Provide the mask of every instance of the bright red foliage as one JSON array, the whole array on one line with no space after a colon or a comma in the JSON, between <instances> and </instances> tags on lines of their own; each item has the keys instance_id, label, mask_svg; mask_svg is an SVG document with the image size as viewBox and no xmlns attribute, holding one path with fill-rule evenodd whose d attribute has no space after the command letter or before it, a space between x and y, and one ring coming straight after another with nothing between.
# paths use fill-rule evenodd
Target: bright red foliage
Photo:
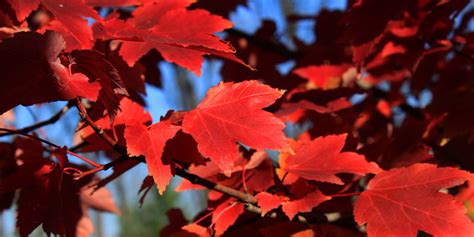
<instances>
[{"instance_id":1,"label":"bright red foliage","mask_svg":"<svg viewBox=\"0 0 474 237\"><path fill-rule=\"evenodd\" d=\"M372 236L416 236L419 229L436 236L474 236L474 225L465 214L465 209L448 194L439 193L440 189L458 185L471 178L470 173L452 168L438 168L434 165L424 164L417 164L406 168L400 168L380 173L368 183L367 191L362 193L355 206L354 212L356 221L360 224L367 223L367 233ZM404 225L406 228L397 228Z\"/></svg>"},{"instance_id":2,"label":"bright red foliage","mask_svg":"<svg viewBox=\"0 0 474 237\"><path fill-rule=\"evenodd\" d=\"M283 133L284 124L270 113L261 109L270 105L281 96L283 92L264 85L259 84L255 81L247 81L238 84L228 83L221 83L216 87L208 91L205 99L199 104L197 108L185 115L183 122L183 131L192 135L197 142L199 150L204 156L208 157L229 175L234 163L239 157L237 142L258 150L267 149L281 149L286 148L286 139Z\"/></svg>"},{"instance_id":3,"label":"bright red foliage","mask_svg":"<svg viewBox=\"0 0 474 237\"><path fill-rule=\"evenodd\" d=\"M312 192L300 199L290 201L286 198L270 194L265 192L259 193L256 197L258 200L258 204L262 210L262 216L264 216L267 212L280 206L281 204L283 212L289 217L290 221L300 212L310 212L313 208L317 206L321 203L325 201L332 199L324 195L318 190Z\"/></svg>"},{"instance_id":4,"label":"bright red foliage","mask_svg":"<svg viewBox=\"0 0 474 237\"><path fill-rule=\"evenodd\" d=\"M336 174L343 173L352 173L362 175L369 173L376 173L380 172L380 168L374 163L366 161L363 155L352 152L341 152L344 146L346 138L346 134L315 138L313 141L303 143L296 151L296 155L290 155L282 166L283 171L293 174L306 179L337 184L343 184L342 180L336 176Z\"/></svg>"},{"instance_id":5,"label":"bright red foliage","mask_svg":"<svg viewBox=\"0 0 474 237\"><path fill-rule=\"evenodd\" d=\"M138 187L125 183L126 192L139 192L141 205L154 187L162 196L176 175L182 178L175 192L207 190L206 207L189 221L180 209L167 210L169 224L159 231L161 236L399 236L419 236L422 232L435 236L474 236L474 178L474 83L474 6L469 0L347 0L344 9L332 10L325 4L320 4L315 14L300 8L313 1L178 0L0 0L0 138L0 213L15 206L17 233L26 237L40 226L47 235L90 236L95 230L88 210L121 214L112 194L105 186L136 166L145 163L149 172ZM37 121L35 109L54 101L68 101L66 105L49 119ZM170 88L170 74L177 88L172 96L183 103L168 103L153 96ZM169 111L158 120L154 110L172 104L186 111ZM16 108L26 105L35 124L20 128L28 118ZM252 33L242 16L255 16L257 29ZM63 122L60 138L49 133L50 128ZM283 9L277 13L260 9L270 3ZM198 84L178 66L201 77ZM202 85L209 87L204 99L198 102ZM95 174L111 169L108 177ZM218 76L223 80L215 86L210 86ZM177 67L162 67L164 62L172 63ZM158 87L148 98L151 86ZM69 137L74 147L66 147ZM208 57L217 59L203 64Z\"/></svg>"},{"instance_id":6,"label":"bright red foliage","mask_svg":"<svg viewBox=\"0 0 474 237\"><path fill-rule=\"evenodd\" d=\"M170 164L171 161L162 161L162 155L166 142L173 137L180 128L172 125L168 122L160 122L147 127L142 124L138 123L127 125L124 136L127 142L127 151L130 156L137 156L144 155L148 166L150 175L152 175L161 195L163 193L172 176Z\"/></svg>"}]
</instances>

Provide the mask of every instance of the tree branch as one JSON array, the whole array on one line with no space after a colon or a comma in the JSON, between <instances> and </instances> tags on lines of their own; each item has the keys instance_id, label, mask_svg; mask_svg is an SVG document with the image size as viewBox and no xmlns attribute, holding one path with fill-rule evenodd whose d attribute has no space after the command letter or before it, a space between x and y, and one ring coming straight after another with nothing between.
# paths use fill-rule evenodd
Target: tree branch
<instances>
[{"instance_id":1,"label":"tree branch","mask_svg":"<svg viewBox=\"0 0 474 237\"><path fill-rule=\"evenodd\" d=\"M183 169L176 167L175 174L189 181L194 184L197 184L212 190L225 194L238 200L246 204L246 210L254 213L261 214L261 210L256 206L258 202L257 198L252 195L211 181L194 174L190 173ZM77 100L76 106L77 106L83 120L91 126L97 134L109 144L113 150L119 153L121 157L108 163L95 168L87 172L83 173L87 175L96 173L100 171L108 169L127 160L137 160L141 162L146 163L144 156L136 157L130 157L127 152L125 147L124 147L119 144L107 134L98 126L95 123L88 115L80 100ZM313 215L315 213L310 213L302 214L300 213L292 220L304 223L320 223L327 222L327 218L322 214ZM270 214L269 218L284 218L284 214Z\"/></svg>"},{"instance_id":2,"label":"tree branch","mask_svg":"<svg viewBox=\"0 0 474 237\"><path fill-rule=\"evenodd\" d=\"M189 181L194 184L198 184L212 190L218 191L218 192L226 194L229 196L236 198L241 201L247 203L253 204L257 204L257 200L254 196L223 185L221 185L200 177L194 174L189 173L183 169L177 167L176 171L176 175L188 180Z\"/></svg>"},{"instance_id":3,"label":"tree branch","mask_svg":"<svg viewBox=\"0 0 474 237\"><path fill-rule=\"evenodd\" d=\"M16 132L23 133L25 134L42 127L48 125L53 124L59 120L73 105L73 104L70 100L70 102L55 114L51 117L48 119L20 129L15 130ZM18 134L16 133L11 133L8 132L4 133L0 133L0 137L6 136L14 134Z\"/></svg>"},{"instance_id":4,"label":"tree branch","mask_svg":"<svg viewBox=\"0 0 474 237\"><path fill-rule=\"evenodd\" d=\"M120 153L121 154L125 154L126 156L126 149L118 144L118 142L107 134L106 134L104 130L93 121L87 113L87 112L80 99L76 99L75 104L79 112L81 119L87 123L95 132L97 134L105 141L110 145L112 149Z\"/></svg>"},{"instance_id":5,"label":"tree branch","mask_svg":"<svg viewBox=\"0 0 474 237\"><path fill-rule=\"evenodd\" d=\"M9 133L10 135L15 134L30 138L41 142L57 149L61 148L62 147L58 145L44 139L20 131L4 128L0 128L0 131L3 131ZM95 167L95 169L96 169L103 166L85 157L78 154L67 149L66 150L67 153L76 157L86 162Z\"/></svg>"},{"instance_id":6,"label":"tree branch","mask_svg":"<svg viewBox=\"0 0 474 237\"><path fill-rule=\"evenodd\" d=\"M324 223L328 222L328 218L329 219L327 215L323 213L316 213L310 212L312 213L300 213L294 217L293 221L303 223L313 224L318 223ZM288 221L288 217L284 214L281 212L273 211L267 214L264 216L270 218L275 219L287 219ZM247 203L244 206L244 207L246 211L254 213L260 215L262 214L262 210L257 206Z\"/></svg>"}]
</instances>

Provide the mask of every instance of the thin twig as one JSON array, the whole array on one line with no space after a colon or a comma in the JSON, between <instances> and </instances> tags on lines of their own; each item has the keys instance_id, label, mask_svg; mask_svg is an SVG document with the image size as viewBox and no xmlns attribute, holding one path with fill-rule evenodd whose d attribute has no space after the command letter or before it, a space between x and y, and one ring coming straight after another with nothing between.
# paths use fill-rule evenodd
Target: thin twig
<instances>
[{"instance_id":1,"label":"thin twig","mask_svg":"<svg viewBox=\"0 0 474 237\"><path fill-rule=\"evenodd\" d=\"M15 135L13 134L20 135L36 140L37 140L43 143L48 145L59 149L60 147L60 146L48 141L38 137L31 135L30 134L21 132L16 130L5 128L0 128L0 131L3 131L9 134L10 135Z\"/></svg>"},{"instance_id":2,"label":"thin twig","mask_svg":"<svg viewBox=\"0 0 474 237\"><path fill-rule=\"evenodd\" d=\"M362 193L360 192L354 192L350 193L341 193L330 195L330 196L334 198L335 197L347 197L358 196Z\"/></svg>"},{"instance_id":3,"label":"thin twig","mask_svg":"<svg viewBox=\"0 0 474 237\"><path fill-rule=\"evenodd\" d=\"M311 212L309 213L299 213L290 221L293 221L303 223L312 223L310 224L319 223L324 223L328 222L328 217L323 213L319 213ZM254 213L260 215L262 214L262 210L257 206L247 203L244 206L246 211ZM266 217L276 219L285 219L289 220L287 216L280 212L273 211L273 212L268 213L264 216Z\"/></svg>"},{"instance_id":4,"label":"thin twig","mask_svg":"<svg viewBox=\"0 0 474 237\"><path fill-rule=\"evenodd\" d=\"M84 141L70 148L69 150L75 152L87 145L90 143Z\"/></svg>"},{"instance_id":5,"label":"thin twig","mask_svg":"<svg viewBox=\"0 0 474 237\"><path fill-rule=\"evenodd\" d=\"M4 128L0 128L0 131L4 131L9 133L11 135L15 134L27 137L32 139L37 140L52 147L59 149L62 147L58 145L46 140L39 137L35 136L25 133L15 130ZM76 157L88 163L96 168L103 166L85 157L78 154L67 149L66 150L67 153Z\"/></svg>"},{"instance_id":6,"label":"thin twig","mask_svg":"<svg viewBox=\"0 0 474 237\"><path fill-rule=\"evenodd\" d=\"M197 184L212 190L225 194L249 205L249 211L256 213L258 209L257 205L258 201L256 197L252 195L211 181L194 174L188 172L182 168L176 167L175 174L185 179L194 184ZM122 155L121 157L108 163L84 173L87 175L99 172L100 171L108 169L118 164L131 159L146 163L144 156L136 157L129 157L125 147L123 147L110 137L88 116L86 111L81 102L78 99L77 106L82 118L88 125L92 127L97 134L103 139L117 152ZM294 220L303 222L304 223L317 223L328 222L324 215L318 215L313 217L309 215L300 213ZM274 214L276 217L281 215Z\"/></svg>"},{"instance_id":7,"label":"thin twig","mask_svg":"<svg viewBox=\"0 0 474 237\"><path fill-rule=\"evenodd\" d=\"M116 148L117 142L112 138L106 134L104 130L93 121L89 116L80 99L76 99L75 105L79 111L79 114L82 120L86 122L95 132L97 134L104 140L113 148Z\"/></svg>"},{"instance_id":8,"label":"thin twig","mask_svg":"<svg viewBox=\"0 0 474 237\"><path fill-rule=\"evenodd\" d=\"M24 133L28 133L44 126L48 125L53 124L59 120L73 105L73 103L71 102L67 102L69 103L51 117L48 119L20 129L15 130L18 132ZM0 133L0 137L11 135L12 135L12 133Z\"/></svg>"},{"instance_id":9,"label":"thin twig","mask_svg":"<svg viewBox=\"0 0 474 237\"><path fill-rule=\"evenodd\" d=\"M194 184L198 184L212 190L218 191L218 192L226 194L229 196L236 198L241 201L246 203L257 204L257 200L254 196L223 185L216 183L200 177L194 174L189 173L186 171L182 169L176 169L176 175L188 180L189 181Z\"/></svg>"}]
</instances>

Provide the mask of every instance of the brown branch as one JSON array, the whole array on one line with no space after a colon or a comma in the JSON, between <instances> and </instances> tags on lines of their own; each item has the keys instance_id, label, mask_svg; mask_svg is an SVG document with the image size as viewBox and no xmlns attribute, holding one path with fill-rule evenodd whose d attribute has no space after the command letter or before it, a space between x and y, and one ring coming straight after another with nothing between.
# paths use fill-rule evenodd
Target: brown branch
<instances>
[{"instance_id":1,"label":"brown branch","mask_svg":"<svg viewBox=\"0 0 474 237\"><path fill-rule=\"evenodd\" d=\"M310 212L312 213L299 213L290 221L294 221L296 222L312 224L319 223L324 223L328 222L328 216L323 213L316 213ZM268 213L264 216L266 217L274 219L284 219L288 220L288 218L285 214L280 211L273 211ZM257 206L247 203L244 206L244 207L246 211L254 213L260 215L262 214L262 210Z\"/></svg>"},{"instance_id":2,"label":"brown branch","mask_svg":"<svg viewBox=\"0 0 474 237\"><path fill-rule=\"evenodd\" d=\"M84 141L70 148L69 150L75 152L79 150L85 146L86 146L90 143Z\"/></svg>"},{"instance_id":3,"label":"brown branch","mask_svg":"<svg viewBox=\"0 0 474 237\"><path fill-rule=\"evenodd\" d=\"M97 134L105 141L110 145L113 150L119 152L120 154L127 155L126 153L126 149L118 144L118 142L107 134L104 130L93 121L87 113L87 112L80 99L76 99L75 104L79 112L79 114L82 120L86 122L95 132Z\"/></svg>"},{"instance_id":4,"label":"brown branch","mask_svg":"<svg viewBox=\"0 0 474 237\"><path fill-rule=\"evenodd\" d=\"M256 197L252 195L211 181L194 174L190 173L183 169L176 167L175 174L191 182L191 183L200 185L207 188L227 195L233 197L247 205L246 210L254 213L261 214L261 210L257 207L258 201ZM106 170L118 164L131 159L146 163L144 156L136 157L129 157L125 147L123 147L119 144L107 134L98 126L95 123L88 115L80 100L77 100L77 106L82 118L87 124L93 128L96 133L110 145L112 149L121 154L121 157L106 164L83 173L87 175L93 174L103 170ZM327 222L327 218L322 214L315 215L312 213L308 213L304 214L300 213L292 220L304 223L320 223ZM270 214L269 218L284 218L284 214L280 213L281 214Z\"/></svg>"},{"instance_id":5,"label":"brown branch","mask_svg":"<svg viewBox=\"0 0 474 237\"><path fill-rule=\"evenodd\" d=\"M11 129L4 128L0 128L0 131L6 132L1 134L15 135L13 134L19 135L23 135L21 136L27 137L32 139L37 140L43 143L56 148L61 148L60 146L48 141L30 134L15 130Z\"/></svg>"},{"instance_id":6,"label":"brown branch","mask_svg":"<svg viewBox=\"0 0 474 237\"><path fill-rule=\"evenodd\" d=\"M79 112L79 114L82 120L86 122L95 132L113 148L116 146L117 142L112 138L105 133L105 131L92 120L87 113L87 112L80 99L76 99L75 105Z\"/></svg>"},{"instance_id":7,"label":"brown branch","mask_svg":"<svg viewBox=\"0 0 474 237\"><path fill-rule=\"evenodd\" d=\"M188 180L189 181L194 184L198 184L212 190L218 191L218 192L226 194L229 196L236 198L241 201L247 203L253 204L257 204L257 199L252 195L237 190L208 180L200 177L194 174L189 173L183 169L177 168L176 171L176 175Z\"/></svg>"},{"instance_id":8,"label":"brown branch","mask_svg":"<svg viewBox=\"0 0 474 237\"><path fill-rule=\"evenodd\" d=\"M24 133L25 134L30 132L47 125L53 124L59 120L73 105L73 103L71 102L67 102L69 103L51 117L48 119L20 129L16 129L15 131L20 133ZM18 134L16 133L11 133L7 132L5 133L0 133L0 137L14 134Z\"/></svg>"}]
</instances>

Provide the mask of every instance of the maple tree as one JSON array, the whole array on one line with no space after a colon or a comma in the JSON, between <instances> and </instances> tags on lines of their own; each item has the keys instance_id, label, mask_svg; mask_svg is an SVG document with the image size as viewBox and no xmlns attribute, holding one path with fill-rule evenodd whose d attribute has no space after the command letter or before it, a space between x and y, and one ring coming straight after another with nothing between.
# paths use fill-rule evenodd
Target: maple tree
<instances>
[{"instance_id":1,"label":"maple tree","mask_svg":"<svg viewBox=\"0 0 474 237\"><path fill-rule=\"evenodd\" d=\"M162 195L174 177L183 178L175 191L207 190L207 207L191 220L186 219L180 209L170 209L167 214L170 223L159 232L162 236L416 236L421 233L434 236L474 236L474 224L468 215L473 215L474 127L474 32L468 27L474 20L474 8L469 8L469 0L387 0L348 0L345 11L323 9L317 15L287 15L285 19L293 25L306 20L316 21L314 43L295 37L279 40L272 22L264 21L254 35L235 29L227 16L238 6L245 6L248 1L176 0L2 0L0 4L0 137L5 138L0 144L0 213L16 206L16 227L20 236L27 236L40 226L48 235L89 236L95 231L88 209L121 214L107 185L139 164L147 165L148 174L141 187L128 187L142 192L141 203L152 186ZM222 59L222 82L208 90L204 98L195 108L184 111L170 111L154 122L149 107L160 106L160 101L145 101L148 85L162 87L156 63L166 61L201 76L204 58ZM11 120L18 106L37 106L56 101L67 101L65 106L50 118L17 128ZM63 121L65 113L76 113L80 118L73 132L76 145L69 147L51 142L42 128ZM294 63L288 73L279 72L278 65L289 61ZM105 155L109 161L102 163L92 158L97 154ZM109 176L103 177L102 172L110 169ZM421 98L427 93L431 96L430 100Z\"/></svg>"}]
</instances>

